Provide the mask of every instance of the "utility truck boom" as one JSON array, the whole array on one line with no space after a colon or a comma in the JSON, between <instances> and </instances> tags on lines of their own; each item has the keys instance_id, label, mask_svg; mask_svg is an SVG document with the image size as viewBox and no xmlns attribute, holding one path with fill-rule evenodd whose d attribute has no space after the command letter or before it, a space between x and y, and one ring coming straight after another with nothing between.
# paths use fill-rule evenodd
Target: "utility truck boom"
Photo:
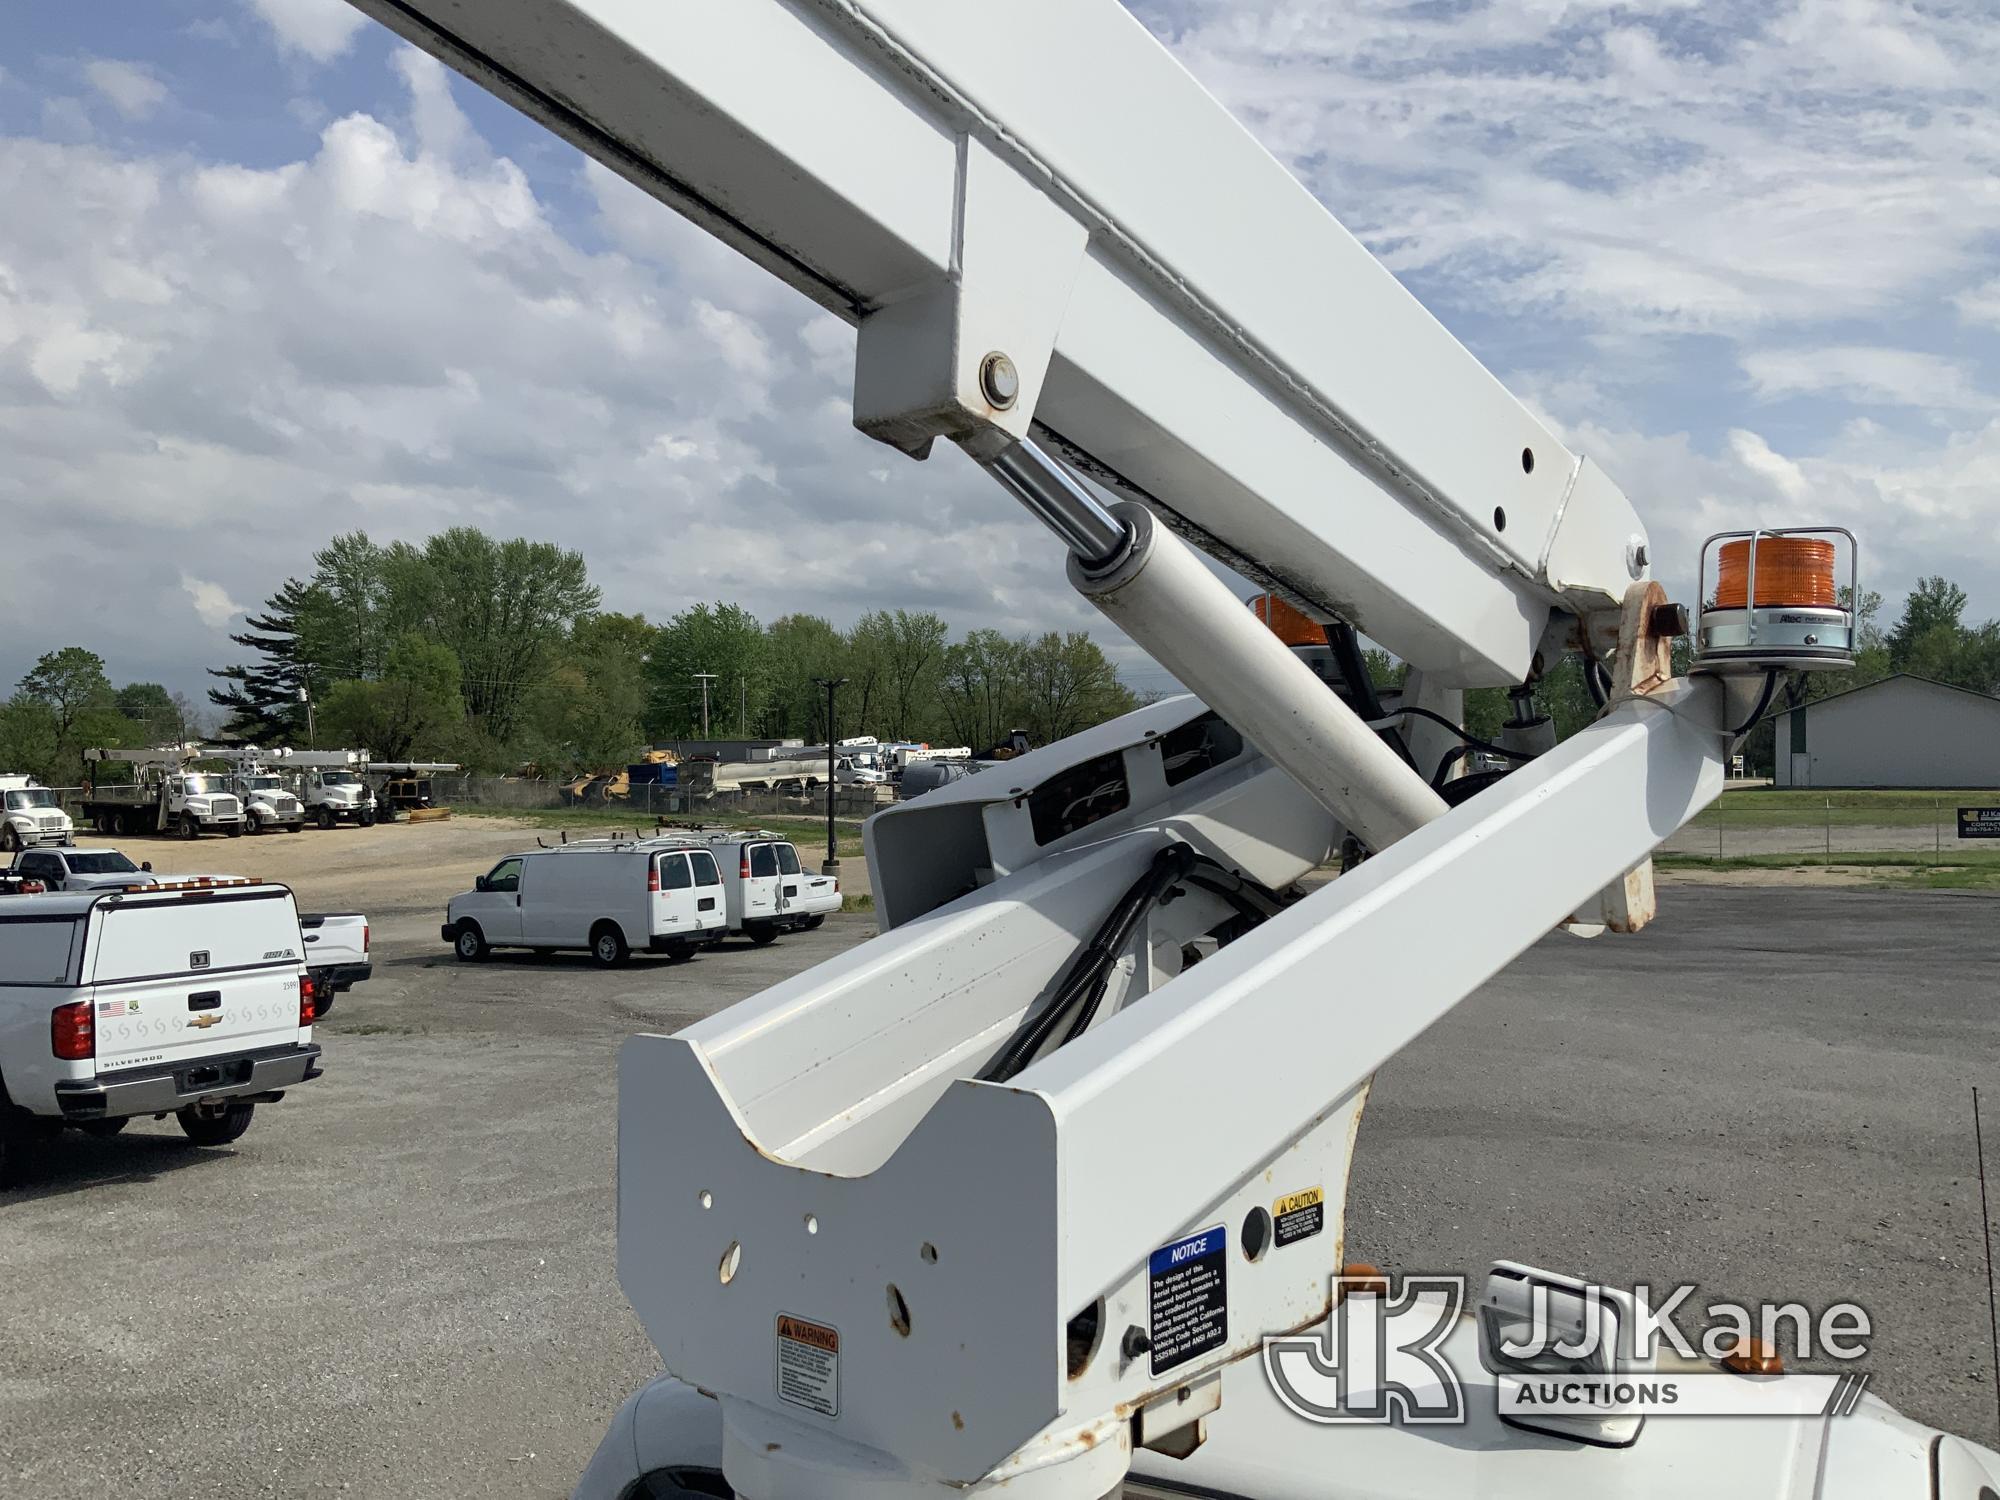
<instances>
[{"instance_id":1,"label":"utility truck boom","mask_svg":"<svg viewBox=\"0 0 2000 1500\"><path fill-rule=\"evenodd\" d=\"M1872 1453L1866 1494L1930 1494L1929 1468L1894 1458L1910 1427L1881 1409L1836 1440L1824 1417L1773 1418L1722 1436L1667 1422L1606 1463L1570 1464L1574 1444L1485 1419L1467 1443L1282 1420L1257 1356L1264 1335L1329 1327L1351 1141L1373 1070L1546 932L1637 929L1652 915L1649 852L1721 791L1724 759L1786 669L1841 666L1852 622L1835 605L1836 536L1727 538L1698 673L1675 679L1668 646L1688 625L1652 578L1646 533L1618 487L1522 406L1113 0L729 0L355 0L360 8L520 108L856 327L855 425L912 457L954 443L1060 539L1071 584L1192 689L879 815L866 828L882 935L672 1037L634 1037L620 1059L619 1276L671 1377L626 1409L578 1494L1099 1499L1108 1495L1651 1494L1677 1473L1702 1495L1800 1493L1836 1454ZM1607 705L1597 723L1553 749L1520 714L1516 770L1463 776L1462 689L1531 686L1565 654L1582 653ZM1299 651L1254 619L1201 553L1289 603L1320 633ZM1361 630L1411 664L1401 699L1385 708L1360 663ZM1373 857L1310 895L1297 882L1349 840ZM1767 578L1811 579L1808 600L1757 587ZM1592 1433L1619 1442L1638 1429L1619 1411ZM1279 1232L1284 1203L1320 1208ZM1959 1444L1969 1474L2000 1462Z\"/></svg>"},{"instance_id":2,"label":"utility truck boom","mask_svg":"<svg viewBox=\"0 0 2000 1500\"><path fill-rule=\"evenodd\" d=\"M238 836L245 830L242 799L228 788L228 777L192 770L196 764L229 753L187 744L140 749L90 748L83 751L87 767L122 764L132 767L131 782L91 782L80 803L84 818L104 834L123 836L153 832L193 839L210 832Z\"/></svg>"}]
</instances>

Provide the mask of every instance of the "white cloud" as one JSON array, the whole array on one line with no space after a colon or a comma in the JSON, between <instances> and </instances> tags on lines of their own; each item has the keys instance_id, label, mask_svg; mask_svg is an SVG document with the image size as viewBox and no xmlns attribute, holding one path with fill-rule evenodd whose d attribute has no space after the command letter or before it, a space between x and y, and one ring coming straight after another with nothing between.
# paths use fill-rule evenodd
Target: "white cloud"
<instances>
[{"instance_id":1,"label":"white cloud","mask_svg":"<svg viewBox=\"0 0 2000 1500\"><path fill-rule=\"evenodd\" d=\"M249 5L271 29L282 50L302 55L318 63L330 62L345 53L368 19L342 0L246 0Z\"/></svg>"},{"instance_id":2,"label":"white cloud","mask_svg":"<svg viewBox=\"0 0 2000 1500\"><path fill-rule=\"evenodd\" d=\"M1742 356L1742 366L1760 395L1770 397L1806 394L1833 394L1850 401L1889 406L1953 409L1991 408L1992 400L1977 390L1965 364L1932 354L1904 349L1852 346L1757 349Z\"/></svg>"},{"instance_id":3,"label":"white cloud","mask_svg":"<svg viewBox=\"0 0 2000 1500\"><path fill-rule=\"evenodd\" d=\"M696 599L735 598L766 619L801 610L846 622L880 604L936 609L958 627L1103 629L1063 581L1060 548L954 451L914 465L854 432L849 409L853 332L608 174L583 177L604 214L591 250L560 227L516 164L493 154L460 114L432 64L399 62L407 128L361 113L333 120L302 160L258 167L0 140L0 198L14 207L0 244L0 513L42 516L55 572L82 570L129 605L127 637L97 642L124 672L192 690L229 655L212 628L300 571L331 534L361 526L381 540L415 539L460 522L580 547L612 608L664 616ZM30 578L0 593L0 639L39 640L58 586Z\"/></svg>"},{"instance_id":4,"label":"white cloud","mask_svg":"<svg viewBox=\"0 0 2000 1500\"><path fill-rule=\"evenodd\" d=\"M85 65L85 78L127 120L140 120L152 114L170 97L166 86L148 67L130 62L107 59L94 59Z\"/></svg>"},{"instance_id":5,"label":"white cloud","mask_svg":"<svg viewBox=\"0 0 2000 1500\"><path fill-rule=\"evenodd\" d=\"M1953 300L1961 317L1967 322L2000 328L2000 278L1994 278L1957 295Z\"/></svg>"},{"instance_id":6,"label":"white cloud","mask_svg":"<svg viewBox=\"0 0 2000 1500\"><path fill-rule=\"evenodd\" d=\"M180 576L180 585L191 601L195 612L211 630L219 630L235 617L243 613L243 607L235 602L221 585L194 577L184 572Z\"/></svg>"}]
</instances>

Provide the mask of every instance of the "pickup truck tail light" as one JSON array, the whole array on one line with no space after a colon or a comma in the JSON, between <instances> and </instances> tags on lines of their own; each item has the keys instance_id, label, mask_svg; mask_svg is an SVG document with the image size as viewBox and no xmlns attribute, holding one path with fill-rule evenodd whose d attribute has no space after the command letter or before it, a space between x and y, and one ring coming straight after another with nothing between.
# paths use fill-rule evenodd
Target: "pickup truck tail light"
<instances>
[{"instance_id":1,"label":"pickup truck tail light","mask_svg":"<svg viewBox=\"0 0 2000 1500\"><path fill-rule=\"evenodd\" d=\"M53 1055L59 1060L80 1061L93 1059L95 1050L94 1023L91 1001L75 1001L55 1008L52 1013L51 1034Z\"/></svg>"},{"instance_id":2,"label":"pickup truck tail light","mask_svg":"<svg viewBox=\"0 0 2000 1500\"><path fill-rule=\"evenodd\" d=\"M364 923L363 936L363 949L364 955L368 954L370 950L370 945L371 929L368 923Z\"/></svg>"},{"instance_id":3,"label":"pickup truck tail light","mask_svg":"<svg viewBox=\"0 0 2000 1500\"><path fill-rule=\"evenodd\" d=\"M314 983L309 974L300 974L299 979L299 1008L298 1025L302 1028L312 1026L315 1016L315 996Z\"/></svg>"}]
</instances>

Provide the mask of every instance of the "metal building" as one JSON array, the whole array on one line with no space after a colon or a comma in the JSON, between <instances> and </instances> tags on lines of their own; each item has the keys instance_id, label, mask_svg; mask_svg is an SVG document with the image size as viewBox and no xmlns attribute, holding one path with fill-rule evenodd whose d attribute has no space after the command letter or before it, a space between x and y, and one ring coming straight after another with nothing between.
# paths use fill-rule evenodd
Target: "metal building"
<instances>
[{"instance_id":1,"label":"metal building","mask_svg":"<svg viewBox=\"0 0 2000 1500\"><path fill-rule=\"evenodd\" d=\"M2000 698L1905 674L1898 674L1848 691L1775 714L1775 784L1780 787L2000 788Z\"/></svg>"}]
</instances>

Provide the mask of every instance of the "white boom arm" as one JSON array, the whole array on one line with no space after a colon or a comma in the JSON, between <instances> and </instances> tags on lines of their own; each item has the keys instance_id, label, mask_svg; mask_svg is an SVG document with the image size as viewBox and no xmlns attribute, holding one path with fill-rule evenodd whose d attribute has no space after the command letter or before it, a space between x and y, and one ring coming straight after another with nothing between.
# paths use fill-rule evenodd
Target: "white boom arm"
<instances>
[{"instance_id":1,"label":"white boom arm","mask_svg":"<svg viewBox=\"0 0 2000 1500\"><path fill-rule=\"evenodd\" d=\"M1210 1455L1232 1442L1223 1388L1264 1335L1326 1319L1352 1134L1373 1070L1524 948L1609 891L1597 918L1637 926L1651 892L1625 873L1718 792L1743 697L1731 680L1668 682L1643 529L1619 490L1518 403L1112 0L353 0L362 9L502 97L856 326L855 424L913 456L955 441L1064 539L1074 584L1201 695L1149 707L874 818L867 831L883 935L676 1036L633 1038L620 1061L620 1280L673 1375L717 1398L727 1481L745 1500L985 1494L1099 1500L1154 1453L1190 1451L1217 1403ZM1574 645L1616 650L1619 699L1596 725L1459 807L1445 800L1249 614L1190 550L1200 549L1326 619L1357 625L1416 668L1405 701L1450 710L1460 687L1523 683ZM1227 1275L1164 1311L1155 1264L1199 1243ZM1351 828L1379 853L1356 872L1301 900L1288 895ZM1271 1250L1273 1196L1323 1190L1323 1231ZM1131 503L1107 508L1058 459Z\"/></svg>"}]
</instances>

